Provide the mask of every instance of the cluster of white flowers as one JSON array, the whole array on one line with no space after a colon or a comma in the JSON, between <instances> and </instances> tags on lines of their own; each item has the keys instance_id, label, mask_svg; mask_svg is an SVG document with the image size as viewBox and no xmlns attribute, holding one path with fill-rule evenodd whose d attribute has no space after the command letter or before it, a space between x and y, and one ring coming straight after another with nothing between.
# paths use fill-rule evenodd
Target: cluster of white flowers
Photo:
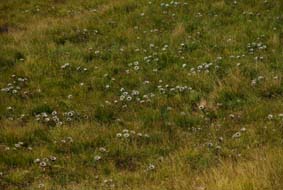
<instances>
[{"instance_id":1,"label":"cluster of white flowers","mask_svg":"<svg viewBox=\"0 0 283 190\"><path fill-rule=\"evenodd\" d=\"M75 69L80 72L85 72L89 70L85 67L79 66Z\"/></svg>"},{"instance_id":2,"label":"cluster of white flowers","mask_svg":"<svg viewBox=\"0 0 283 190\"><path fill-rule=\"evenodd\" d=\"M125 88L121 88L120 90L121 94L119 98L120 102L126 103L127 102L135 101L141 104L145 103L146 102L151 102L151 98L155 97L155 95L156 94L152 93L141 95L139 91L137 90L126 91ZM114 103L118 103L118 100L114 100ZM125 103L123 106L124 107L126 107ZM148 82L147 80L146 84Z\"/></svg>"},{"instance_id":3,"label":"cluster of white flowers","mask_svg":"<svg viewBox=\"0 0 283 190\"><path fill-rule=\"evenodd\" d=\"M102 182L101 186L105 188L111 189L115 188L115 184L113 180L114 179L104 179Z\"/></svg>"},{"instance_id":4,"label":"cluster of white flowers","mask_svg":"<svg viewBox=\"0 0 283 190\"><path fill-rule=\"evenodd\" d=\"M79 113L72 110L71 111L65 112L63 114L64 119L65 117L65 121L70 122L72 121L77 117L81 115Z\"/></svg>"},{"instance_id":5,"label":"cluster of white flowers","mask_svg":"<svg viewBox=\"0 0 283 190\"><path fill-rule=\"evenodd\" d=\"M178 85L174 87L170 87L169 84L165 84L167 85L158 85L157 87L160 93L163 94L177 93L181 93L187 91L191 91L192 89L193 88L186 86L188 85L182 86L183 85Z\"/></svg>"},{"instance_id":6,"label":"cluster of white flowers","mask_svg":"<svg viewBox=\"0 0 283 190\"><path fill-rule=\"evenodd\" d=\"M198 73L204 72L205 73L209 73L211 69L211 68L218 69L219 67L218 65L210 62L211 63L205 63L201 64L196 67L192 67L190 70L189 76L190 75L192 75L190 74L194 75Z\"/></svg>"},{"instance_id":7,"label":"cluster of white flowers","mask_svg":"<svg viewBox=\"0 0 283 190\"><path fill-rule=\"evenodd\" d=\"M237 132L232 135L233 140L234 139L237 138L240 138L242 135L242 133L246 132L246 128L244 127L240 129L241 130Z\"/></svg>"},{"instance_id":8,"label":"cluster of white flowers","mask_svg":"<svg viewBox=\"0 0 283 190\"><path fill-rule=\"evenodd\" d=\"M166 3L164 2L160 3L160 6L163 8L178 7L179 6L186 5L189 3L185 2L171 1Z\"/></svg>"},{"instance_id":9,"label":"cluster of white flowers","mask_svg":"<svg viewBox=\"0 0 283 190\"><path fill-rule=\"evenodd\" d=\"M73 68L77 70L75 71L81 72L85 72L89 70L85 67L79 66L75 67L77 68ZM63 70L67 70L69 67L71 70L72 66L70 63L66 63L62 65L61 66L62 71Z\"/></svg>"},{"instance_id":10,"label":"cluster of white flowers","mask_svg":"<svg viewBox=\"0 0 283 190\"><path fill-rule=\"evenodd\" d=\"M128 65L131 69L135 71L139 71L140 69L140 65L139 61L134 61L136 62L130 63ZM131 70L126 70L126 73L129 73L130 71Z\"/></svg>"},{"instance_id":11,"label":"cluster of white flowers","mask_svg":"<svg viewBox=\"0 0 283 190\"><path fill-rule=\"evenodd\" d=\"M267 119L270 120L275 120L282 119L283 121L283 113L280 113L276 115L272 114L268 114Z\"/></svg>"},{"instance_id":12,"label":"cluster of white flowers","mask_svg":"<svg viewBox=\"0 0 283 190\"><path fill-rule=\"evenodd\" d=\"M258 76L257 78L252 80L251 83L252 86L254 86L264 79L264 77L262 76Z\"/></svg>"},{"instance_id":13,"label":"cluster of white flowers","mask_svg":"<svg viewBox=\"0 0 283 190\"><path fill-rule=\"evenodd\" d=\"M29 146L25 143L21 141L20 141L16 143L15 143L13 147L9 148L11 147L4 145L4 150L6 151L15 150L13 151L18 150L26 150L31 151L34 149L30 146Z\"/></svg>"},{"instance_id":14,"label":"cluster of white flowers","mask_svg":"<svg viewBox=\"0 0 283 190\"><path fill-rule=\"evenodd\" d=\"M133 97L138 97L140 94L141 93L137 90L132 90L129 94L129 92L124 89L126 88L121 88L120 91L122 94L119 99L121 100L119 101L128 101L128 102L132 101Z\"/></svg>"},{"instance_id":15,"label":"cluster of white flowers","mask_svg":"<svg viewBox=\"0 0 283 190\"><path fill-rule=\"evenodd\" d=\"M249 54L253 54L257 51L267 50L265 49L267 49L267 45L265 44L263 43L265 42L259 41L266 36L263 35L257 38L258 42L254 42L248 43L247 47L248 49Z\"/></svg>"},{"instance_id":16,"label":"cluster of white flowers","mask_svg":"<svg viewBox=\"0 0 283 190\"><path fill-rule=\"evenodd\" d=\"M24 89L28 84L28 79L25 77L20 77L14 74L11 76L12 80L12 81L8 83L6 87L2 88L1 91L4 92L14 95L20 94L20 92L22 96L27 95L28 95L28 91L24 91Z\"/></svg>"},{"instance_id":17,"label":"cluster of white flowers","mask_svg":"<svg viewBox=\"0 0 283 190\"><path fill-rule=\"evenodd\" d=\"M147 134L144 134L140 132L137 132L133 130L124 129L123 131L122 129L122 132L116 134L116 137L119 138L125 138L134 137L132 138L137 137L142 137L147 138L151 137Z\"/></svg>"},{"instance_id":18,"label":"cluster of white flowers","mask_svg":"<svg viewBox=\"0 0 283 190\"><path fill-rule=\"evenodd\" d=\"M15 148L19 148L23 146L21 145L25 144L23 142L19 142L15 144Z\"/></svg>"},{"instance_id":19,"label":"cluster of white flowers","mask_svg":"<svg viewBox=\"0 0 283 190\"><path fill-rule=\"evenodd\" d=\"M62 123L59 118L56 111L54 111L50 114L49 114L45 112L43 112L39 114L35 115L36 120L39 121L46 122L44 123L55 122L56 124L57 125L62 125Z\"/></svg>"},{"instance_id":20,"label":"cluster of white flowers","mask_svg":"<svg viewBox=\"0 0 283 190\"><path fill-rule=\"evenodd\" d=\"M52 155L51 156L42 158L43 159L37 158L34 160L34 163L39 165L44 171L45 169L45 168L52 165L52 163L56 161L57 159L58 158Z\"/></svg>"},{"instance_id":21,"label":"cluster of white flowers","mask_svg":"<svg viewBox=\"0 0 283 190\"><path fill-rule=\"evenodd\" d=\"M50 113L44 112L37 114L35 116L36 121L43 122L41 123L46 123L47 125L51 125L51 126L55 125L56 126L60 126L67 122L68 123L73 121L76 119L82 118L81 117L81 115L79 113L72 110L70 111L61 113L61 114L54 110ZM85 118L84 116L83 118Z\"/></svg>"},{"instance_id":22,"label":"cluster of white flowers","mask_svg":"<svg viewBox=\"0 0 283 190\"><path fill-rule=\"evenodd\" d=\"M97 162L101 160L102 160L102 156L100 154L104 154L110 152L104 147L99 147L98 150L99 154L97 154L94 156L94 161Z\"/></svg>"}]
</instances>

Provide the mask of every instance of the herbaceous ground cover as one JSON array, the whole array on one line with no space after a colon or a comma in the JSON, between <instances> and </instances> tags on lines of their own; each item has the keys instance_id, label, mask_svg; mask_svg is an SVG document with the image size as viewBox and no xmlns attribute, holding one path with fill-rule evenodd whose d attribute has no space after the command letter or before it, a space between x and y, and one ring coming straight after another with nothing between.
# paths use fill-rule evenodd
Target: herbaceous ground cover
<instances>
[{"instance_id":1,"label":"herbaceous ground cover","mask_svg":"<svg viewBox=\"0 0 283 190\"><path fill-rule=\"evenodd\" d=\"M88 190L97 189L204 190L283 190L283 86L282 82L283 62L283 2L279 0L199 0L177 1L155 0L148 1L122 0L10 0L0 2L0 185L0 189L7 190L53 189Z\"/></svg>"}]
</instances>

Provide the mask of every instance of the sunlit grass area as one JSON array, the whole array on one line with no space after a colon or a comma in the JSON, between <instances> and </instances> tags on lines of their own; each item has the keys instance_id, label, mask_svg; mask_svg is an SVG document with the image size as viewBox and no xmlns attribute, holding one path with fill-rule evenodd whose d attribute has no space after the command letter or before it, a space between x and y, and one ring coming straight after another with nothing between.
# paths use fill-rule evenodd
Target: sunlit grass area
<instances>
[{"instance_id":1,"label":"sunlit grass area","mask_svg":"<svg viewBox=\"0 0 283 190\"><path fill-rule=\"evenodd\" d=\"M8 0L0 3L0 190L29 190L33 189L58 190L87 190L100 189L143 190L279 190L283 189L283 103L283 85L282 81L283 65L283 2L279 0L210 0L171 1L103 0Z\"/></svg>"}]
</instances>

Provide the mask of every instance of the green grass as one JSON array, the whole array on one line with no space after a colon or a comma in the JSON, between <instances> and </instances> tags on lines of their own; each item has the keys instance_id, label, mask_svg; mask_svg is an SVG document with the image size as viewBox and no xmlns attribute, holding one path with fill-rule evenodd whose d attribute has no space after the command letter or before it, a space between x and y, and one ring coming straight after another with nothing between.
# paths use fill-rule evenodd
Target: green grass
<instances>
[{"instance_id":1,"label":"green grass","mask_svg":"<svg viewBox=\"0 0 283 190\"><path fill-rule=\"evenodd\" d=\"M246 0L232 1L216 0L206 1L202 0L182 1L86 0L54 0L20 1L0 1L0 189L10 190L25 189L127 189L226 190L275 190L283 188L282 140L283 136L283 85L282 81L283 63L283 5L282 1ZM232 138L237 131L241 134L239 138Z\"/></svg>"}]
</instances>

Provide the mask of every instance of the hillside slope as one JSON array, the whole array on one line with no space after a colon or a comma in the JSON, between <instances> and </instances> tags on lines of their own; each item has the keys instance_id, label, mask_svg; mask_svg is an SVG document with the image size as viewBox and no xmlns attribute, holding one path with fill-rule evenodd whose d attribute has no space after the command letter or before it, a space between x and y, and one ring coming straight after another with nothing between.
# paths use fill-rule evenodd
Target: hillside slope
<instances>
[{"instance_id":1,"label":"hillside slope","mask_svg":"<svg viewBox=\"0 0 283 190\"><path fill-rule=\"evenodd\" d=\"M279 0L208 0L173 1L157 0L147 1L125 0L10 0L0 2L0 186L0 190L61 189L75 190L104 189L139 190L143 189L158 190L283 190L283 80L283 2Z\"/></svg>"}]
</instances>

